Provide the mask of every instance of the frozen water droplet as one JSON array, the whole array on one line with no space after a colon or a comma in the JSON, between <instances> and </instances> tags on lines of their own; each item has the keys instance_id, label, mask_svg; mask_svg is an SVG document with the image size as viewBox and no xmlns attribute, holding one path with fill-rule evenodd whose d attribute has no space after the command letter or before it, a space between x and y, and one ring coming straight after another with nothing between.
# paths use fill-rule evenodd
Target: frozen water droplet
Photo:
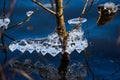
<instances>
[{"instance_id":1,"label":"frozen water droplet","mask_svg":"<svg viewBox=\"0 0 120 80\"><path fill-rule=\"evenodd\" d=\"M51 8L52 8L51 4L49 3L43 5L46 7ZM52 5L55 7L55 4Z\"/></svg>"},{"instance_id":2,"label":"frozen water droplet","mask_svg":"<svg viewBox=\"0 0 120 80\"><path fill-rule=\"evenodd\" d=\"M39 44L35 49L38 54L41 50L41 46Z\"/></svg>"},{"instance_id":3,"label":"frozen water droplet","mask_svg":"<svg viewBox=\"0 0 120 80\"><path fill-rule=\"evenodd\" d=\"M47 38L43 40L44 39L24 39L20 41L16 41L16 44L15 42L16 49L20 50L21 52L25 52L25 50L29 51L31 54L34 50L38 53L40 52L44 55L46 55L48 53L53 56L55 56L61 52L62 52L63 48L62 50L62 45L59 39L59 37L57 33L55 32L49 35L48 36ZM78 52L79 53L83 50L88 46L87 40L83 38L83 33L84 33L80 27L79 29L75 29L68 33L67 43L66 52L68 52L70 54L76 49ZM14 51L14 48L11 48L12 51ZM11 46L10 44L9 48Z\"/></svg>"},{"instance_id":4,"label":"frozen water droplet","mask_svg":"<svg viewBox=\"0 0 120 80\"><path fill-rule=\"evenodd\" d=\"M22 46L24 46L28 44L26 41L27 40L22 39L24 40L21 40L18 44Z\"/></svg>"},{"instance_id":5,"label":"frozen water droplet","mask_svg":"<svg viewBox=\"0 0 120 80\"><path fill-rule=\"evenodd\" d=\"M47 52L45 52L47 51L42 49L41 52L43 55L46 55Z\"/></svg>"},{"instance_id":6,"label":"frozen water droplet","mask_svg":"<svg viewBox=\"0 0 120 80\"><path fill-rule=\"evenodd\" d=\"M0 28L3 27L5 27L6 30L10 22L10 19L6 17L7 18L2 19L4 18L0 18Z\"/></svg>"},{"instance_id":7,"label":"frozen water droplet","mask_svg":"<svg viewBox=\"0 0 120 80\"><path fill-rule=\"evenodd\" d=\"M28 17L32 15L34 12L35 11L28 11L26 14Z\"/></svg>"},{"instance_id":8,"label":"frozen water droplet","mask_svg":"<svg viewBox=\"0 0 120 80\"><path fill-rule=\"evenodd\" d=\"M9 48L12 52L16 50L15 44L11 44L10 43Z\"/></svg>"},{"instance_id":9,"label":"frozen water droplet","mask_svg":"<svg viewBox=\"0 0 120 80\"><path fill-rule=\"evenodd\" d=\"M33 45L27 45L26 50L30 52L31 54L34 50L34 49Z\"/></svg>"},{"instance_id":10,"label":"frozen water droplet","mask_svg":"<svg viewBox=\"0 0 120 80\"><path fill-rule=\"evenodd\" d=\"M48 34L48 39L52 39L52 40L57 37L58 37L58 34L55 32L53 33L49 35Z\"/></svg>"},{"instance_id":11,"label":"frozen water droplet","mask_svg":"<svg viewBox=\"0 0 120 80\"><path fill-rule=\"evenodd\" d=\"M79 53L81 53L82 50L78 48L76 48L76 51Z\"/></svg>"},{"instance_id":12,"label":"frozen water droplet","mask_svg":"<svg viewBox=\"0 0 120 80\"><path fill-rule=\"evenodd\" d=\"M47 52L47 51L44 45L43 47L42 45L41 50L41 52L44 56Z\"/></svg>"},{"instance_id":13,"label":"frozen water droplet","mask_svg":"<svg viewBox=\"0 0 120 80\"><path fill-rule=\"evenodd\" d=\"M58 54L55 48L50 49L53 50L48 54L50 54L54 57Z\"/></svg>"},{"instance_id":14,"label":"frozen water droplet","mask_svg":"<svg viewBox=\"0 0 120 80\"><path fill-rule=\"evenodd\" d=\"M119 10L118 5L114 5L116 4L112 2L106 2L105 4L101 4L98 6L103 6L105 10L108 10L109 14L114 13L115 13Z\"/></svg>"},{"instance_id":15,"label":"frozen water droplet","mask_svg":"<svg viewBox=\"0 0 120 80\"><path fill-rule=\"evenodd\" d=\"M74 18L69 20L68 19L68 23L73 25L86 22L88 20L85 18Z\"/></svg>"},{"instance_id":16,"label":"frozen water droplet","mask_svg":"<svg viewBox=\"0 0 120 80\"><path fill-rule=\"evenodd\" d=\"M19 46L19 50L23 53L26 51L26 47L24 46Z\"/></svg>"}]
</instances>

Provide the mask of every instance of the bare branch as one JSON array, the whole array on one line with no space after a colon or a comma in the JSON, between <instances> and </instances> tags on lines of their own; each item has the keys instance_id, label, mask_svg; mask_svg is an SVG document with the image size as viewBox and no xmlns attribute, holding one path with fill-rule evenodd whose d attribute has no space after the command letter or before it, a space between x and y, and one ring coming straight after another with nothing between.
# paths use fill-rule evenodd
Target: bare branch
<instances>
[{"instance_id":1,"label":"bare branch","mask_svg":"<svg viewBox=\"0 0 120 80\"><path fill-rule=\"evenodd\" d=\"M86 67L90 72L92 75L93 79L91 80L95 80L95 74L91 67L89 63L88 57L88 53L87 49L85 49L83 54L84 54L85 61Z\"/></svg>"},{"instance_id":2,"label":"bare branch","mask_svg":"<svg viewBox=\"0 0 120 80\"><path fill-rule=\"evenodd\" d=\"M84 14L88 3L88 0L86 0L86 2L83 9L81 14L80 17L81 19Z\"/></svg>"},{"instance_id":3,"label":"bare branch","mask_svg":"<svg viewBox=\"0 0 120 80\"><path fill-rule=\"evenodd\" d=\"M88 3L88 0L86 0L84 7L81 14L80 15L79 19L81 19L85 13L86 8ZM81 23L78 24L77 23L71 31L80 27Z\"/></svg>"},{"instance_id":4,"label":"bare branch","mask_svg":"<svg viewBox=\"0 0 120 80\"><path fill-rule=\"evenodd\" d=\"M88 12L92 7L94 0L90 0L90 6L86 12Z\"/></svg>"},{"instance_id":5,"label":"bare branch","mask_svg":"<svg viewBox=\"0 0 120 80\"><path fill-rule=\"evenodd\" d=\"M52 10L46 7L41 3L36 1L37 0L31 0L38 5L39 6L40 6L47 11L55 15L57 15L55 14L57 13Z\"/></svg>"}]
</instances>

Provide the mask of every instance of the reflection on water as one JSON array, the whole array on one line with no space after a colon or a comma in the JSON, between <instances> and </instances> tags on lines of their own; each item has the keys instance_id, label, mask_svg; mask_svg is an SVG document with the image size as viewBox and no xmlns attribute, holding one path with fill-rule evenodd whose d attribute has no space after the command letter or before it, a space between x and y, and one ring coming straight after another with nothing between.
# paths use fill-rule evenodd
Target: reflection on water
<instances>
[{"instance_id":1,"label":"reflection on water","mask_svg":"<svg viewBox=\"0 0 120 80\"><path fill-rule=\"evenodd\" d=\"M87 74L87 72L86 67L80 62L76 63L72 63L74 64L68 66L66 75L63 75L66 77L63 79L63 76L62 78L58 71L58 68L56 67L52 64L46 64L42 63L39 61L38 61L34 63L29 59L25 59L25 61L23 62L18 61L14 62L11 63L10 66L15 69L22 70L30 74L34 73L38 75L43 79L54 80L58 80L62 79L62 80L66 79L64 80L80 80L85 78Z\"/></svg>"}]
</instances>

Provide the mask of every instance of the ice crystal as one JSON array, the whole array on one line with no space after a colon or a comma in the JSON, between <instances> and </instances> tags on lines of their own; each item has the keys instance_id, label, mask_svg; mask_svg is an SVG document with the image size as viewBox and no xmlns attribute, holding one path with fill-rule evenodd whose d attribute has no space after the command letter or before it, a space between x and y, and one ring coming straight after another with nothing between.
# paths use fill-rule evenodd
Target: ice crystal
<instances>
[{"instance_id":1,"label":"ice crystal","mask_svg":"<svg viewBox=\"0 0 120 80\"><path fill-rule=\"evenodd\" d=\"M31 53L33 53L33 51L37 51L35 52L40 53L40 52L44 55L46 55L48 53L53 56L55 56L61 52L62 52L62 47L59 37L59 35L55 32L49 35L48 36L48 37L44 39L45 40L38 38L40 39L24 39L12 42L9 46L9 48L12 52L16 50L16 49L22 52L23 54L26 50L27 51ZM67 44L66 51L67 52L70 54L75 50L79 53L85 49L88 45L87 40L83 37L84 33L80 27L79 29L75 29L72 31L68 32Z\"/></svg>"},{"instance_id":2,"label":"ice crystal","mask_svg":"<svg viewBox=\"0 0 120 80\"><path fill-rule=\"evenodd\" d=\"M35 11L28 11L26 14L28 17L32 15L34 12Z\"/></svg>"},{"instance_id":3,"label":"ice crystal","mask_svg":"<svg viewBox=\"0 0 120 80\"><path fill-rule=\"evenodd\" d=\"M0 28L5 27L5 29L7 29L10 22L10 20L7 16L6 18L0 18Z\"/></svg>"},{"instance_id":4,"label":"ice crystal","mask_svg":"<svg viewBox=\"0 0 120 80\"><path fill-rule=\"evenodd\" d=\"M85 18L74 18L69 20L68 19L68 23L73 25L86 22L88 20Z\"/></svg>"},{"instance_id":5,"label":"ice crystal","mask_svg":"<svg viewBox=\"0 0 120 80\"><path fill-rule=\"evenodd\" d=\"M107 10L109 14L114 13L116 13L119 9L119 3L117 6L115 3L111 2L106 2L105 4L101 4L98 6L103 6L104 10ZM97 12L100 13L100 12L101 11Z\"/></svg>"},{"instance_id":6,"label":"ice crystal","mask_svg":"<svg viewBox=\"0 0 120 80\"><path fill-rule=\"evenodd\" d=\"M26 51L30 52L28 53L33 53L35 51L38 53L43 53L41 54L46 55L48 53L53 56L55 56L60 53L62 53L63 49L63 47L60 40L60 37L57 32L54 32L52 33L45 38L31 39L24 39L12 42L9 46L9 48L12 52L16 50L18 50L22 52L23 54ZM67 43L65 52L69 53L70 54L75 50L79 53L84 50L84 49L88 47L88 43L86 38L84 38L84 32L81 27L80 27L76 29L72 29L74 30L68 32L67 35L68 35L67 38ZM87 21L87 19L83 18L81 18L80 21L74 23L74 22L71 24L76 24L80 23L81 25L81 21L83 23ZM68 22L74 21L74 19L69 21ZM75 17L76 22L78 19L78 18L76 19Z\"/></svg>"}]
</instances>

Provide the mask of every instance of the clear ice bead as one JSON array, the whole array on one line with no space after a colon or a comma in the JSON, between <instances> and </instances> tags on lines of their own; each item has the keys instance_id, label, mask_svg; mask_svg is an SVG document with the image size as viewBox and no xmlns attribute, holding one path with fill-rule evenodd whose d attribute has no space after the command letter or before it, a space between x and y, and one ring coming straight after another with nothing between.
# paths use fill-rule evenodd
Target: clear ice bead
<instances>
[{"instance_id":1,"label":"clear ice bead","mask_svg":"<svg viewBox=\"0 0 120 80\"><path fill-rule=\"evenodd\" d=\"M0 28L2 27L6 27L4 28L7 29L10 22L10 19L6 17L7 18L2 19L4 18L0 18Z\"/></svg>"},{"instance_id":2,"label":"clear ice bead","mask_svg":"<svg viewBox=\"0 0 120 80\"><path fill-rule=\"evenodd\" d=\"M35 11L28 11L26 14L28 17L32 15L34 12Z\"/></svg>"}]
</instances>

